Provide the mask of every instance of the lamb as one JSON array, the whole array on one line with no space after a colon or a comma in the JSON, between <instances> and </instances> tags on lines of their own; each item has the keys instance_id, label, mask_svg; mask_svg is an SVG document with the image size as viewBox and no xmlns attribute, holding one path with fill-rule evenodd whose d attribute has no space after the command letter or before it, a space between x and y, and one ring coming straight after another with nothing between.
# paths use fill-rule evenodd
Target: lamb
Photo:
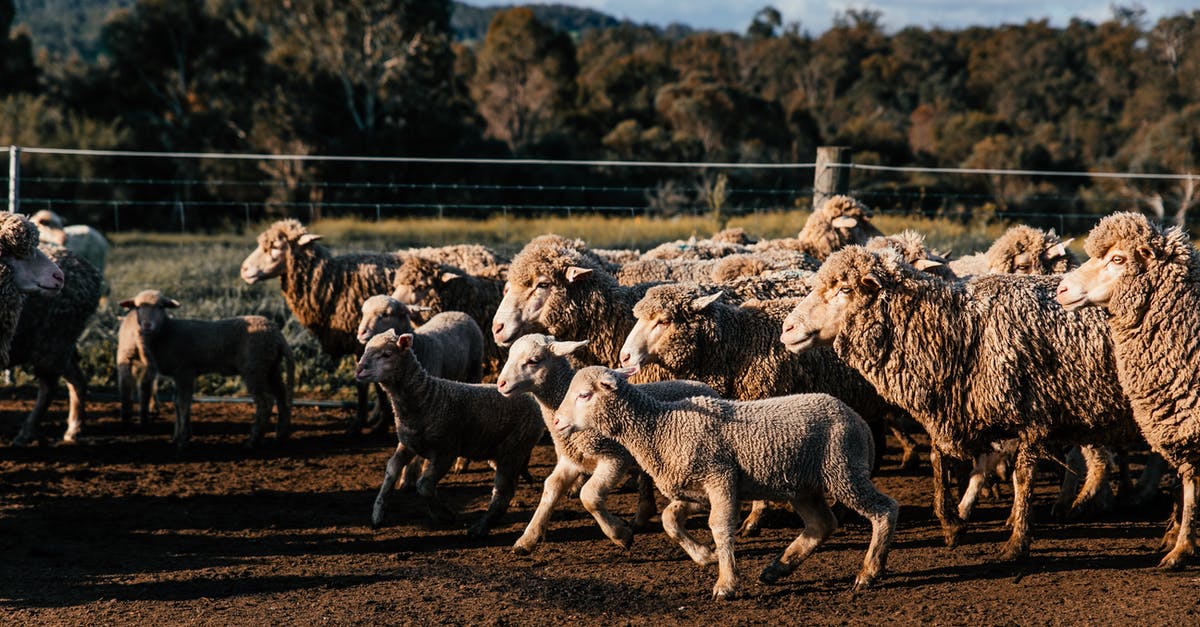
<instances>
[{"instance_id":1,"label":"lamb","mask_svg":"<svg viewBox=\"0 0 1200 627\"><path fill-rule=\"evenodd\" d=\"M940 277L947 280L954 280L958 278L948 266L949 261L945 253L929 249L922 234L914 230L907 229L899 233L888 236L873 237L864 244L865 249L873 251L890 248L896 251L904 261L917 269Z\"/></svg>"},{"instance_id":2,"label":"lamb","mask_svg":"<svg viewBox=\"0 0 1200 627\"><path fill-rule=\"evenodd\" d=\"M504 283L503 279L486 276L476 276L456 267L421 258L408 258L397 268L390 297L410 307L424 307L434 314L451 311L465 312L483 329L490 329L492 317L501 300ZM494 380L505 360L505 353L493 340L488 333L484 339L484 375L486 380Z\"/></svg>"},{"instance_id":3,"label":"lamb","mask_svg":"<svg viewBox=\"0 0 1200 627\"><path fill-rule=\"evenodd\" d=\"M372 337L390 329L399 334L409 333L414 334L414 352L421 363L432 376L471 383L479 383L482 377L482 366L483 336L478 324L469 316L459 311L446 311L433 316L418 328L414 328L408 306L389 296L377 295L369 298L362 304L362 317L357 334L358 341L365 345Z\"/></svg>"},{"instance_id":4,"label":"lamb","mask_svg":"<svg viewBox=\"0 0 1200 627\"><path fill-rule=\"evenodd\" d=\"M35 440L38 423L43 419L54 396L60 376L66 378L70 397L67 427L62 441L73 444L79 435L85 415L87 378L80 368L76 343L96 309L103 291L101 274L94 266L68 249L47 246L44 252L65 276L64 285L56 296L32 295L25 301L11 345L9 366L29 366L38 381L38 395L33 408L13 442L13 446L24 446Z\"/></svg>"},{"instance_id":5,"label":"lamb","mask_svg":"<svg viewBox=\"0 0 1200 627\"><path fill-rule=\"evenodd\" d=\"M867 424L845 404L825 394L797 395L747 402L700 397L670 402L657 399L608 369L588 366L577 373L555 415L555 428L564 435L591 428L623 445L671 502L662 512L664 530L700 565L719 564L719 573L712 597L723 600L735 597L739 587L732 539L738 523L738 502L743 499L787 500L804 520L804 532L763 570L758 579L771 584L790 573L836 530L837 520L825 499L827 494L870 520L873 534L855 588L871 585L883 572L898 515L897 502L879 491L870 480L874 445ZM709 523L717 554L691 537L680 517L707 504L710 508Z\"/></svg>"},{"instance_id":6,"label":"lamb","mask_svg":"<svg viewBox=\"0 0 1200 627\"><path fill-rule=\"evenodd\" d=\"M357 380L378 382L383 386L393 408L399 443L387 464L383 482L373 508L372 522L376 527L382 523L388 498L401 472L417 454L428 460L416 485L435 523L449 522L453 513L437 498L436 485L458 457L494 461L496 471L491 501L484 515L468 529L468 536L475 537L486 535L491 525L506 511L515 491L516 478L527 465L533 447L541 436L544 429L537 403L527 396L503 397L493 385L464 383L432 377L422 366L413 351L414 336L389 330L370 339L357 365Z\"/></svg>"},{"instance_id":7,"label":"lamb","mask_svg":"<svg viewBox=\"0 0 1200 627\"><path fill-rule=\"evenodd\" d=\"M190 438L190 416L195 377L200 374L240 375L256 406L249 442L250 447L259 444L273 401L278 407L277 440L282 441L289 435L291 398L294 381L294 364L290 348L276 325L263 316L244 316L212 321L168 317L166 310L179 307L180 302L166 297L157 290L145 290L119 304L133 311L127 317L137 319L134 332L119 336L118 359L135 354L144 368L141 384L140 415L143 426L149 421L148 407L152 382L157 374L174 377L176 389L176 419L173 440L178 447L185 448ZM122 421L128 425L131 413L132 361L119 361L118 368ZM286 369L286 386L283 374Z\"/></svg>"},{"instance_id":8,"label":"lamb","mask_svg":"<svg viewBox=\"0 0 1200 627\"><path fill-rule=\"evenodd\" d=\"M38 246L38 228L22 215L0 211L0 368L9 365L11 344L27 294L55 295L63 288L65 279L63 272Z\"/></svg>"},{"instance_id":9,"label":"lamb","mask_svg":"<svg viewBox=\"0 0 1200 627\"><path fill-rule=\"evenodd\" d=\"M1002 552L1003 559L1017 559L1028 554L1032 473L1037 458L1046 455L1046 444L1056 441L1102 444L1126 442L1137 434L1129 404L1115 380L1113 355L1102 314L1066 313L1051 300L1058 281L1056 277L991 275L952 284L917 271L889 251L874 254L860 247L849 247L831 256L816 275L812 291L786 319L781 339L791 350L802 351L818 345L832 345L838 356L861 373L885 399L907 410L930 434L934 475L934 505L948 545L955 546L964 526L946 497L943 455L968 460L991 449L991 442L1016 437L1019 442L1014 472L1013 531Z\"/></svg>"},{"instance_id":10,"label":"lamb","mask_svg":"<svg viewBox=\"0 0 1200 627\"><path fill-rule=\"evenodd\" d=\"M653 489L628 452L618 444L591 429L564 436L553 429L553 414L560 404L576 371L567 359L568 355L584 345L586 341L560 342L548 335L528 334L515 340L497 383L498 392L507 397L528 392L538 401L544 422L552 437L557 457L556 465L545 481L542 498L528 526L512 548L516 554L529 554L536 547L562 494L583 474L591 475L581 488L580 498L585 508L596 520L607 537L623 548L629 548L633 539L633 530L619 518L610 513L605 505L605 498L628 475L639 475L639 502L632 528L642 527L656 511ZM674 400L698 396L716 396L716 392L702 383L689 381L665 381L643 384L640 388L660 400Z\"/></svg>"},{"instance_id":11,"label":"lamb","mask_svg":"<svg viewBox=\"0 0 1200 627\"><path fill-rule=\"evenodd\" d=\"M776 249L789 249L801 251L823 262L833 252L851 244L864 245L870 238L883 235L880 231L870 223L871 213L866 206L849 196L839 195L830 198L811 214L796 238L789 238L759 241L752 248L753 253Z\"/></svg>"},{"instance_id":12,"label":"lamb","mask_svg":"<svg viewBox=\"0 0 1200 627\"><path fill-rule=\"evenodd\" d=\"M49 210L40 210L29 219L39 226L39 236L42 242L69 249L90 263L103 275L106 265L107 254L110 247L108 241L100 231L88 225L65 225L61 216Z\"/></svg>"},{"instance_id":13,"label":"lamb","mask_svg":"<svg viewBox=\"0 0 1200 627\"><path fill-rule=\"evenodd\" d=\"M1162 229L1140 213L1128 212L1109 215L1091 230L1084 246L1091 259L1063 277L1055 298L1070 312L1089 306L1105 310L1115 356L1115 375L1132 404L1134 418L1152 449L1177 468L1183 484L1180 527L1173 547L1158 565L1165 569L1180 568L1195 552L1196 465L1200 462L1200 347L1200 255L1180 228Z\"/></svg>"},{"instance_id":14,"label":"lamb","mask_svg":"<svg viewBox=\"0 0 1200 627\"><path fill-rule=\"evenodd\" d=\"M1010 228L990 246L986 252L967 256L949 262L950 269L959 277L965 277L993 273L1037 275L1061 274L1077 266L1077 261L1067 248L1072 240L1061 241L1054 231L1045 231L1024 225L1017 225Z\"/></svg>"}]
</instances>

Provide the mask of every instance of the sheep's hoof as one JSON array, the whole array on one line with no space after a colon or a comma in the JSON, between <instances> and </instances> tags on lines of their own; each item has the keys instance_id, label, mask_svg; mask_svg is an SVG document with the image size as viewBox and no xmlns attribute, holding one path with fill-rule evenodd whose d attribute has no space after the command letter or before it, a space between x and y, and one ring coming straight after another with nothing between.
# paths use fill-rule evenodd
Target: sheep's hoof
<instances>
[{"instance_id":1,"label":"sheep's hoof","mask_svg":"<svg viewBox=\"0 0 1200 627\"><path fill-rule=\"evenodd\" d=\"M1010 540L1005 545L999 556L999 560L1003 562L1016 562L1022 560L1028 556L1029 548L1027 544L1020 542L1014 542Z\"/></svg>"},{"instance_id":2,"label":"sheep's hoof","mask_svg":"<svg viewBox=\"0 0 1200 627\"><path fill-rule=\"evenodd\" d=\"M20 433L10 442L11 446L16 447L25 447L29 445L31 441L31 437L24 433Z\"/></svg>"},{"instance_id":3,"label":"sheep's hoof","mask_svg":"<svg viewBox=\"0 0 1200 627\"><path fill-rule=\"evenodd\" d=\"M1191 549L1181 550L1177 548L1163 558L1158 565L1158 568L1165 570L1177 570L1182 568L1187 562L1192 553Z\"/></svg>"},{"instance_id":4,"label":"sheep's hoof","mask_svg":"<svg viewBox=\"0 0 1200 627\"><path fill-rule=\"evenodd\" d=\"M634 533L629 527L623 527L617 530L616 537L612 538L613 542L623 549L628 550L631 548L634 540Z\"/></svg>"},{"instance_id":5,"label":"sheep's hoof","mask_svg":"<svg viewBox=\"0 0 1200 627\"><path fill-rule=\"evenodd\" d=\"M531 555L536 545L536 541L524 541L524 539L520 539L517 543L514 544L511 550L515 555L524 556Z\"/></svg>"},{"instance_id":6,"label":"sheep's hoof","mask_svg":"<svg viewBox=\"0 0 1200 627\"><path fill-rule=\"evenodd\" d=\"M490 530L488 526L483 524L478 523L468 528L467 533L468 538L476 539L484 537L488 535Z\"/></svg>"},{"instance_id":7,"label":"sheep's hoof","mask_svg":"<svg viewBox=\"0 0 1200 627\"><path fill-rule=\"evenodd\" d=\"M946 546L950 548L954 548L958 546L965 534L967 525L965 521L961 520L954 520L943 523L942 529Z\"/></svg>"},{"instance_id":8,"label":"sheep's hoof","mask_svg":"<svg viewBox=\"0 0 1200 627\"><path fill-rule=\"evenodd\" d=\"M853 592L857 592L863 589L871 587L875 582L878 576L865 572L860 572L856 578L855 584L852 589Z\"/></svg>"},{"instance_id":9,"label":"sheep's hoof","mask_svg":"<svg viewBox=\"0 0 1200 627\"><path fill-rule=\"evenodd\" d=\"M765 584L774 584L780 579L790 574L794 570L777 560L770 563L759 575L759 581Z\"/></svg>"},{"instance_id":10,"label":"sheep's hoof","mask_svg":"<svg viewBox=\"0 0 1200 627\"><path fill-rule=\"evenodd\" d=\"M758 537L761 533L761 527L757 521L750 521L749 519L743 523L737 533L738 536L743 538Z\"/></svg>"},{"instance_id":11,"label":"sheep's hoof","mask_svg":"<svg viewBox=\"0 0 1200 627\"><path fill-rule=\"evenodd\" d=\"M735 587L731 585L724 585L719 584L713 588L712 599L718 601L726 601L738 598L737 597L737 592Z\"/></svg>"}]
</instances>

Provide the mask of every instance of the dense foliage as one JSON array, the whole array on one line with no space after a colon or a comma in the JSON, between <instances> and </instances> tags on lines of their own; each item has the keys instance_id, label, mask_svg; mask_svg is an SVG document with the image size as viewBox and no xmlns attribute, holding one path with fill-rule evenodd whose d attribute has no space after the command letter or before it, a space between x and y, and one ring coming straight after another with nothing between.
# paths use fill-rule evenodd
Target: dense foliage
<instances>
[{"instance_id":1,"label":"dense foliage","mask_svg":"<svg viewBox=\"0 0 1200 627\"><path fill-rule=\"evenodd\" d=\"M40 42L25 26L10 27L15 6L29 12L28 0L0 0L0 145L305 154L517 156L754 162L810 161L818 144L849 144L858 164L1183 173L1194 171L1200 150L1200 10L1149 21L1140 8L1113 7L1113 17L1099 24L1076 19L1061 29L1042 21L958 30L910 28L887 33L877 11L848 10L825 33L810 35L769 7L757 12L746 34L663 30L555 7L493 9L485 35L477 31L481 11L442 0L55 0L61 39ZM275 214L459 212L507 206L570 207L597 204L668 212L711 205L717 172L688 175L663 172L325 163L130 162L41 157L28 161L26 196L58 199L65 214L111 222L109 205L71 203L83 197L125 202L120 226L177 224L184 207L207 201L215 208L188 219L209 226ZM945 211L990 202L1002 213L1097 213L1132 204L1183 218L1196 188L1188 182L1027 176L859 174L853 186L873 206ZM808 172L766 174L734 169L721 198L733 208L779 207L805 201ZM110 6L93 48L62 43L87 41L87 18ZM126 182L102 187L85 179L97 175ZM130 183L131 179L191 181L174 185ZM623 189L581 199L578 189ZM494 189L500 183L541 189Z\"/></svg>"}]
</instances>

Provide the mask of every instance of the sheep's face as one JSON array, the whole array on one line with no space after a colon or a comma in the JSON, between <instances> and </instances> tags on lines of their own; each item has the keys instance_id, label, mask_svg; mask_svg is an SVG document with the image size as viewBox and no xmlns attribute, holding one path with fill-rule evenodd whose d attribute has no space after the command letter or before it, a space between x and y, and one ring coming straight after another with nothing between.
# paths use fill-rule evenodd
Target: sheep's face
<instances>
[{"instance_id":1,"label":"sheep's face","mask_svg":"<svg viewBox=\"0 0 1200 627\"><path fill-rule=\"evenodd\" d=\"M1106 307L1112 298L1116 287L1122 278L1142 271L1145 261L1153 258L1153 253L1147 246L1135 251L1126 250L1122 245L1114 245L1108 249L1102 257L1090 259L1077 269L1064 275L1057 290L1056 299L1068 312L1087 305Z\"/></svg>"},{"instance_id":2,"label":"sheep's face","mask_svg":"<svg viewBox=\"0 0 1200 627\"><path fill-rule=\"evenodd\" d=\"M179 308L180 303L173 299L167 298L156 290L145 290L133 298L121 302L120 307L132 309L137 320L139 333L144 336L150 337L161 331L168 317L165 309Z\"/></svg>"},{"instance_id":3,"label":"sheep's face","mask_svg":"<svg viewBox=\"0 0 1200 627\"><path fill-rule=\"evenodd\" d=\"M388 330L368 340L364 352L357 363L355 377L358 382L379 382L384 380L399 367L401 361L411 352L413 337L412 333L398 334L393 330Z\"/></svg>"},{"instance_id":4,"label":"sheep's face","mask_svg":"<svg viewBox=\"0 0 1200 627\"><path fill-rule=\"evenodd\" d=\"M674 363L675 359L690 360L696 336L694 329L700 316L723 295L721 291L710 295L693 296L688 289L684 294L688 300L678 301L679 294L668 294L683 291L676 287L668 285L652 288L645 298L636 305L634 311L637 321L624 343L620 352L621 367L639 368L652 363L659 363L671 370L677 370L684 364ZM668 296L660 299L659 295Z\"/></svg>"},{"instance_id":5,"label":"sheep's face","mask_svg":"<svg viewBox=\"0 0 1200 627\"><path fill-rule=\"evenodd\" d=\"M546 385L552 373L558 368L570 368L561 360L588 343L586 341L560 342L549 336L541 334L528 334L517 339L510 348L508 359L498 376L497 389L503 396L511 396L527 392Z\"/></svg>"},{"instance_id":6,"label":"sheep's face","mask_svg":"<svg viewBox=\"0 0 1200 627\"><path fill-rule=\"evenodd\" d=\"M991 271L996 273L1011 274L1038 275L1054 274L1064 272L1069 268L1071 259L1066 249L1071 240L1064 242L1037 242L1037 245L1019 251L990 264Z\"/></svg>"},{"instance_id":7,"label":"sheep's face","mask_svg":"<svg viewBox=\"0 0 1200 627\"><path fill-rule=\"evenodd\" d=\"M3 252L0 256L0 263L8 267L11 273L11 280L18 291L28 294L38 294L50 296L58 294L65 284L65 277L61 269L40 249L33 247L26 255L19 255L15 253Z\"/></svg>"},{"instance_id":8,"label":"sheep's face","mask_svg":"<svg viewBox=\"0 0 1200 627\"><path fill-rule=\"evenodd\" d=\"M386 296L376 295L366 300L362 306L362 315L357 332L357 339L364 345L373 337L388 330L394 330L397 334L411 333L413 329L408 309L403 303Z\"/></svg>"},{"instance_id":9,"label":"sheep's face","mask_svg":"<svg viewBox=\"0 0 1200 627\"><path fill-rule=\"evenodd\" d=\"M510 346L515 339L526 333L533 332L552 333L541 320L549 304L562 299L567 287L580 281L592 273L592 269L575 266L566 267L563 277L556 278L546 274L539 274L527 281L511 277L505 284L502 300L493 319L492 333L497 344L501 346Z\"/></svg>"},{"instance_id":10,"label":"sheep's face","mask_svg":"<svg viewBox=\"0 0 1200 627\"><path fill-rule=\"evenodd\" d=\"M791 352L800 352L816 346L831 345L842 331L851 313L876 297L883 283L875 272L858 267L843 267L841 271L826 271L836 266L826 265L812 280L812 290L785 319L780 339ZM874 255L861 249L857 251L850 249L835 255L859 254L869 258Z\"/></svg>"},{"instance_id":11,"label":"sheep's face","mask_svg":"<svg viewBox=\"0 0 1200 627\"><path fill-rule=\"evenodd\" d=\"M241 264L241 277L248 284L253 284L260 280L273 278L281 275L287 267L287 258L298 250L308 247L321 238L320 235L304 233L291 240L282 230L270 229L258 237L258 246Z\"/></svg>"},{"instance_id":12,"label":"sheep's face","mask_svg":"<svg viewBox=\"0 0 1200 627\"><path fill-rule=\"evenodd\" d=\"M595 428L595 418L602 405L604 396L614 393L618 386L617 373L601 367L588 367L579 371L573 379L567 393L554 416L554 427L563 437L579 431Z\"/></svg>"}]
</instances>

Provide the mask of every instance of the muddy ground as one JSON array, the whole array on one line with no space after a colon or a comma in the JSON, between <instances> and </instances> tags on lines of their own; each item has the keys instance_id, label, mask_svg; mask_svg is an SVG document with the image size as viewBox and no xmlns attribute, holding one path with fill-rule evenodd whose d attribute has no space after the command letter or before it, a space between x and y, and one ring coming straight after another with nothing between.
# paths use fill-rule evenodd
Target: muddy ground
<instances>
[{"instance_id":1,"label":"muddy ground","mask_svg":"<svg viewBox=\"0 0 1200 627\"><path fill-rule=\"evenodd\" d=\"M931 513L927 471L901 472L892 454L880 471L879 485L903 505L886 577L875 588L853 595L850 587L869 539L866 522L849 522L793 576L772 587L757 583L757 572L799 532L789 514L780 514L760 537L738 541L744 598L722 604L708 600L717 573L694 565L657 527L638 535L632 549L623 551L605 539L576 499L558 512L547 539L530 558L509 551L539 500L540 485L522 484L508 514L487 540L468 541L464 528L484 510L491 478L484 463L444 480L441 493L461 515L452 527L431 528L422 507L411 494L395 497L383 529L369 526L370 507L394 438L343 435L346 410L299 408L294 440L252 452L244 448L250 409L246 405L198 404L192 448L182 453L166 442L171 428L165 411L149 433L123 433L113 403L95 403L81 445L55 445L63 429L61 407L43 433L54 438L27 449L0 448L0 616L2 624L311 624L315 623L588 624L920 623L970 624L1196 624L1200 619L1200 565L1173 574L1158 571L1156 545L1170 500L1137 511L1121 510L1086 523L1038 523L1032 556L1019 566L992 561L1006 535L1007 502L984 502L963 547L946 549ZM29 402L0 401L0 435L11 438ZM1036 520L1047 521L1056 477L1039 472ZM553 449L544 443L536 448L530 471L541 480L553 466ZM621 492L613 500L616 513L631 513L635 495Z\"/></svg>"}]
</instances>

